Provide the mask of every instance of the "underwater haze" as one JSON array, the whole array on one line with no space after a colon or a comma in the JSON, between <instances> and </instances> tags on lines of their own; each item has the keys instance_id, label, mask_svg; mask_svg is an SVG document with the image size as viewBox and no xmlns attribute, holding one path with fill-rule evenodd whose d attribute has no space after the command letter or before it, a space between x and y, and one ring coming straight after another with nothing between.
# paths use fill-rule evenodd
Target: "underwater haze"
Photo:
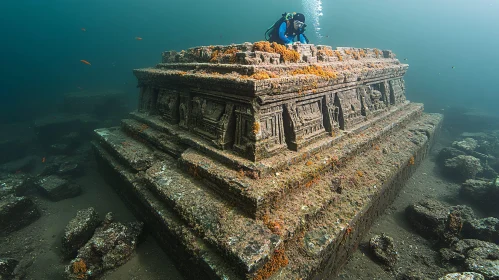
<instances>
[{"instance_id":1,"label":"underwater haze","mask_svg":"<svg viewBox=\"0 0 499 280\"><path fill-rule=\"evenodd\" d=\"M136 1L128 0L50 0L0 1L0 31L2 38L0 57L1 63L1 123L19 120L30 120L36 116L52 113L64 93L83 90L120 89L136 95L136 82L131 69L156 65L160 61L161 52L167 50L179 50L197 46L262 41L266 29L286 11L304 11L310 26L315 19L321 25L318 33L311 26L307 32L312 44L392 49L401 61L410 65L406 80L408 97L411 101L424 102L428 111L437 111L448 106L469 106L493 112L499 101L497 89L494 85L499 68L499 2L495 0L427 0L411 1L389 0L346 0L326 1L322 3L322 16L313 17L313 5L318 5L322 1L299 0L285 1L230 1L226 0L204 1L195 0L173 1L147 0ZM83 64L79 60L89 61L91 66Z\"/></svg>"}]
</instances>

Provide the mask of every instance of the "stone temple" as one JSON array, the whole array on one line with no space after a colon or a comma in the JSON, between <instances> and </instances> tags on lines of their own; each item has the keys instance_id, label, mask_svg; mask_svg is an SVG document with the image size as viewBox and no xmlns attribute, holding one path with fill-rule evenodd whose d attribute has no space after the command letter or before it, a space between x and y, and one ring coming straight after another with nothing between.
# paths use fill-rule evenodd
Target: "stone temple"
<instances>
[{"instance_id":1,"label":"stone temple","mask_svg":"<svg viewBox=\"0 0 499 280\"><path fill-rule=\"evenodd\" d=\"M288 46L258 42L235 45L196 47L181 52L169 51L163 53L161 62L154 67L134 70L140 90L138 110L122 121L120 127L97 129L94 147L102 172L123 199L146 225L188 279L331 279L338 272L375 220L392 201L404 183L427 153L442 122L442 115L423 113L423 105L406 101L404 76L409 66L400 62L390 50L342 48L304 44Z\"/></svg>"}]
</instances>

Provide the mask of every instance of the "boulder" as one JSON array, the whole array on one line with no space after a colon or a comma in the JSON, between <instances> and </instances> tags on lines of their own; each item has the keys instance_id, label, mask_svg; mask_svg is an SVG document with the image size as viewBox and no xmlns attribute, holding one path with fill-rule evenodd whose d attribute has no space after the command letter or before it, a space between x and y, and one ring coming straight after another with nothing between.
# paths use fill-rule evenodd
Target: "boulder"
<instances>
[{"instance_id":1,"label":"boulder","mask_svg":"<svg viewBox=\"0 0 499 280\"><path fill-rule=\"evenodd\" d=\"M12 258L0 258L0 279L14 279L15 269L19 262L16 260Z\"/></svg>"},{"instance_id":2,"label":"boulder","mask_svg":"<svg viewBox=\"0 0 499 280\"><path fill-rule=\"evenodd\" d=\"M483 171L483 169L479 159L472 156L463 155L459 155L459 156L445 160L444 167L446 172L456 180L462 180L471 179L475 178L476 174L477 174Z\"/></svg>"},{"instance_id":3,"label":"boulder","mask_svg":"<svg viewBox=\"0 0 499 280\"><path fill-rule=\"evenodd\" d=\"M25 194L28 189L29 185L29 177L24 174L11 174L13 175L8 175L0 179L0 198L6 196L13 194L16 196L21 196Z\"/></svg>"},{"instance_id":4,"label":"boulder","mask_svg":"<svg viewBox=\"0 0 499 280\"><path fill-rule=\"evenodd\" d=\"M27 197L18 197L11 195L0 199L0 236L5 235L11 232L19 229L31 223L36 220L40 217L40 213L38 209L31 199Z\"/></svg>"},{"instance_id":5,"label":"boulder","mask_svg":"<svg viewBox=\"0 0 499 280\"><path fill-rule=\"evenodd\" d=\"M96 229L92 238L81 248L78 251L77 257L71 261L69 265L66 267L65 272L67 279L92 279L97 278L105 272L118 267L122 265L128 261L136 247L137 243L137 239L142 230L143 224L140 222L133 222L125 224L117 222L113 222L112 214L108 213L104 221L100 227Z\"/></svg>"},{"instance_id":6,"label":"boulder","mask_svg":"<svg viewBox=\"0 0 499 280\"><path fill-rule=\"evenodd\" d=\"M417 203L409 205L406 209L406 215L409 221L418 233L427 238L436 239L443 241L447 243L451 243L457 239L460 233L463 225L466 221L470 221L475 219L473 211L470 207L459 205L450 207L445 205L438 201L429 199L425 199Z\"/></svg>"},{"instance_id":7,"label":"boulder","mask_svg":"<svg viewBox=\"0 0 499 280\"><path fill-rule=\"evenodd\" d=\"M79 248L81 248L92 236L95 230L100 224L100 220L98 215L94 208L90 207L90 208L78 211L76 217L71 220L66 227L64 233L62 240L62 251L65 257L69 258L75 256Z\"/></svg>"},{"instance_id":8,"label":"boulder","mask_svg":"<svg viewBox=\"0 0 499 280\"><path fill-rule=\"evenodd\" d=\"M466 138L461 141L455 141L452 143L452 147L465 152L468 153L476 150L478 146L478 141L472 138Z\"/></svg>"},{"instance_id":9,"label":"boulder","mask_svg":"<svg viewBox=\"0 0 499 280\"><path fill-rule=\"evenodd\" d=\"M443 277L439 278L439 280L483 280L485 279L484 276L478 273L472 272L463 272L461 273L452 273L448 274Z\"/></svg>"},{"instance_id":10,"label":"boulder","mask_svg":"<svg viewBox=\"0 0 499 280\"><path fill-rule=\"evenodd\" d=\"M467 200L472 202L483 210L497 210L497 201L499 201L499 186L496 186L494 183L498 181L491 182L480 180L469 179L464 182L461 186L460 195Z\"/></svg>"},{"instance_id":11,"label":"boulder","mask_svg":"<svg viewBox=\"0 0 499 280\"><path fill-rule=\"evenodd\" d=\"M377 235L371 238L369 242L369 246L371 251L378 260L389 268L393 268L396 263L398 259L398 254L394 247L394 243L393 238L388 236L383 233L382 235Z\"/></svg>"},{"instance_id":12,"label":"boulder","mask_svg":"<svg viewBox=\"0 0 499 280\"><path fill-rule=\"evenodd\" d=\"M457 242L451 246L450 250L454 251L458 257L458 259L447 259L446 261L457 263L464 269L467 271L479 273L484 276L485 279L499 280L499 246L493 243L472 239L464 239Z\"/></svg>"},{"instance_id":13,"label":"boulder","mask_svg":"<svg viewBox=\"0 0 499 280\"><path fill-rule=\"evenodd\" d=\"M60 200L77 196L81 193L81 188L79 185L70 183L66 180L56 175L50 175L38 180L35 184L39 188L41 193L48 198L53 201L58 201Z\"/></svg>"},{"instance_id":14,"label":"boulder","mask_svg":"<svg viewBox=\"0 0 499 280\"><path fill-rule=\"evenodd\" d=\"M476 239L494 243L499 244L499 219L492 217L487 217L489 218L478 219L465 222L462 229L462 236L469 239Z\"/></svg>"}]
</instances>

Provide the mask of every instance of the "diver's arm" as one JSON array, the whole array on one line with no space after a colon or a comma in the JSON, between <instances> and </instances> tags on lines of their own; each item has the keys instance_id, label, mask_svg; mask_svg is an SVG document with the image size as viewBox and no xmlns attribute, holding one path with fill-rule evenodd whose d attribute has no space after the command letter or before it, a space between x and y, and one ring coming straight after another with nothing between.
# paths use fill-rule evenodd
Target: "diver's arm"
<instances>
[{"instance_id":1,"label":"diver's arm","mask_svg":"<svg viewBox=\"0 0 499 280\"><path fill-rule=\"evenodd\" d=\"M309 42L308 38L302 33L300 34L299 35L299 41L304 44L308 44Z\"/></svg>"},{"instance_id":2,"label":"diver's arm","mask_svg":"<svg viewBox=\"0 0 499 280\"><path fill-rule=\"evenodd\" d=\"M286 22L282 22L279 28L279 37L285 44L289 44L293 43L293 40L289 38L285 35L287 28L287 24Z\"/></svg>"}]
</instances>

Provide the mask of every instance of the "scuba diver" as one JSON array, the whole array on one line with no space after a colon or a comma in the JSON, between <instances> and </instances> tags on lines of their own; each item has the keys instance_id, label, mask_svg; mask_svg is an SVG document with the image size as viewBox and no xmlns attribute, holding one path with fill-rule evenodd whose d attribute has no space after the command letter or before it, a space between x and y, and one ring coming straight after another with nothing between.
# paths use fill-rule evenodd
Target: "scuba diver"
<instances>
[{"instance_id":1,"label":"scuba diver","mask_svg":"<svg viewBox=\"0 0 499 280\"><path fill-rule=\"evenodd\" d=\"M305 16L300 13L292 12L294 13L284 13L281 18L270 27L265 33L265 39L270 42L274 42L285 45L288 44L292 44L298 36L298 41L305 44L309 43L308 39L304 33L306 25L305 22Z\"/></svg>"}]
</instances>

